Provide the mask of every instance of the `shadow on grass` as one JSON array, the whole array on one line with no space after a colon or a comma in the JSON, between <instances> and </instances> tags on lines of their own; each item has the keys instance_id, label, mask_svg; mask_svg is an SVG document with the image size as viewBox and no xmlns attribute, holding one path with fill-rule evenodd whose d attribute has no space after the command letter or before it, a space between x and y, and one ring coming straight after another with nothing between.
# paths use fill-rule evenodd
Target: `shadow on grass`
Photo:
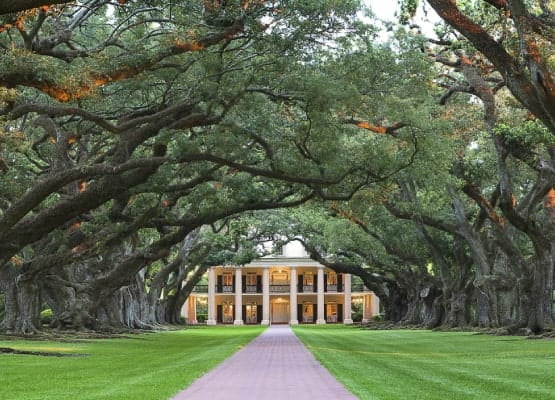
<instances>
[{"instance_id":1,"label":"shadow on grass","mask_svg":"<svg viewBox=\"0 0 555 400\"><path fill-rule=\"evenodd\" d=\"M30 355L36 356L57 357L84 357L89 356L86 354L65 353L53 352L29 351L23 350L19 350L11 348L5 347L0 347L0 354Z\"/></svg>"}]
</instances>

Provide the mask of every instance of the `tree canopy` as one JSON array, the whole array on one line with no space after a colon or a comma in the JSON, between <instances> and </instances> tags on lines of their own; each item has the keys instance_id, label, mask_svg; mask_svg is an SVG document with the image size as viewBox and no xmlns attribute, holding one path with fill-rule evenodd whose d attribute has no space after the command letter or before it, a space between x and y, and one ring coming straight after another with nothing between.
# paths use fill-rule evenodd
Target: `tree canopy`
<instances>
[{"instance_id":1,"label":"tree canopy","mask_svg":"<svg viewBox=\"0 0 555 400\"><path fill-rule=\"evenodd\" d=\"M3 329L27 334L40 330L39 311L46 307L53 310L53 327L78 329L151 328L179 320L180 307L209 265L242 264L260 255L256 243L271 236L302 240L313 258L340 272L356 273L383 299L388 319L407 323L525 327L537 333L552 321L554 183L553 14L546 2L494 1L427 1L445 22L436 25L436 38L426 38L409 23L417 2L402 2L404 13L389 40L362 18L359 1L202 1L184 2L91 0L79 2L10 1L0 5L0 286ZM266 211L288 208L288 213Z\"/></svg>"}]
</instances>

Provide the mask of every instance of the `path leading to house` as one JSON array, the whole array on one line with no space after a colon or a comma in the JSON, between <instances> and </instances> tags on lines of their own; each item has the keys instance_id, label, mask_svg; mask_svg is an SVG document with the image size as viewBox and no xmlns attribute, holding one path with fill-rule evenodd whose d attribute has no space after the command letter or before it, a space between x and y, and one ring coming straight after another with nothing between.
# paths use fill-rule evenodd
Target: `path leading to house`
<instances>
[{"instance_id":1,"label":"path leading to house","mask_svg":"<svg viewBox=\"0 0 555 400\"><path fill-rule=\"evenodd\" d=\"M194 382L185 390L179 393L173 400L335 400L352 400L357 398L347 391L314 357L286 325L274 325L217 367Z\"/></svg>"}]
</instances>

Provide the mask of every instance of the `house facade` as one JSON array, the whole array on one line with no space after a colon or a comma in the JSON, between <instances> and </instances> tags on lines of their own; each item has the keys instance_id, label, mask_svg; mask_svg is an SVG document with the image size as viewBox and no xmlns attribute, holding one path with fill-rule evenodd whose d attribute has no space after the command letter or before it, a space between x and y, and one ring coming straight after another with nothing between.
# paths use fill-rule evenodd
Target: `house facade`
<instances>
[{"instance_id":1,"label":"house facade","mask_svg":"<svg viewBox=\"0 0 555 400\"><path fill-rule=\"evenodd\" d=\"M210 325L223 324L241 325L246 324L285 324L314 323L318 324L333 323L353 324L352 315L353 303L362 306L362 322L367 321L375 315L379 314L379 298L359 283L353 284L351 274L337 273L310 259L300 243L293 242L284 246L282 255L265 257L243 266L225 266L213 267L208 270L208 285L196 288L184 305L182 315L190 323L198 323L197 312L199 304L207 304L208 313L206 323Z\"/></svg>"}]
</instances>

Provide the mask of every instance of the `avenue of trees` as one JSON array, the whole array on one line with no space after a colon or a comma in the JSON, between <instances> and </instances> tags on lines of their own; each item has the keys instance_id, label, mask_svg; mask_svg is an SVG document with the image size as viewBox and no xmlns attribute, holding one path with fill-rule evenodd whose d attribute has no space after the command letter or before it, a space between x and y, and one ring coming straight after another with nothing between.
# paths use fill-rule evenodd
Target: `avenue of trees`
<instances>
[{"instance_id":1,"label":"avenue of trees","mask_svg":"<svg viewBox=\"0 0 555 400\"><path fill-rule=\"evenodd\" d=\"M400 1L399 23L387 34L378 31L372 18L361 19L362 5L356 0L326 1L124 1L93 0L72 2L10 1L0 3L0 330L28 334L41 330L40 311L52 310L52 328L73 329L155 328L179 321L180 308L209 265L242 264L260 255L258 242L272 238L303 241L312 258L340 272L356 273L381 298L386 319L394 322L435 326L504 328L509 332L542 332L553 323L553 273L555 262L555 12L550 1ZM420 7L433 8L441 18L434 37L425 37L413 16Z\"/></svg>"}]
</instances>

